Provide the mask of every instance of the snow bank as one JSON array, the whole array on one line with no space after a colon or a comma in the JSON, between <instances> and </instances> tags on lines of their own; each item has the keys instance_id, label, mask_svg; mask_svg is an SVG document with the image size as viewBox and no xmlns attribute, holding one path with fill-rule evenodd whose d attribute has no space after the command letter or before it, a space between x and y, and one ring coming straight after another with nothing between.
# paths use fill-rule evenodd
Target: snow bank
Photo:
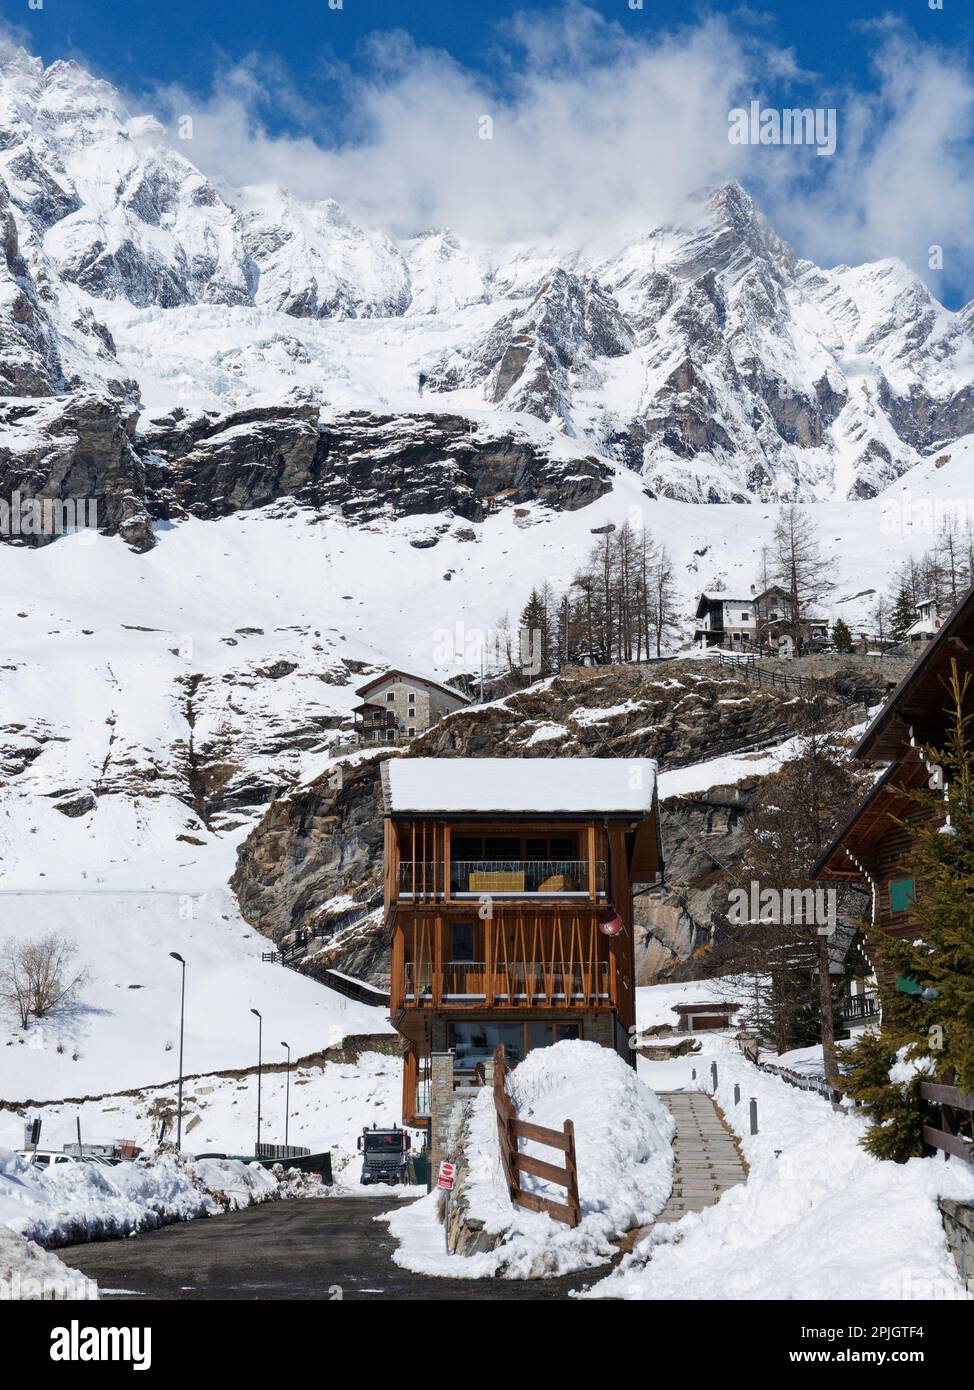
<instances>
[{"instance_id":1,"label":"snow bank","mask_svg":"<svg viewBox=\"0 0 974 1390\"><path fill-rule=\"evenodd\" d=\"M442 1226L437 1220L437 1193L385 1217L401 1245L393 1258L404 1267L418 1273L467 1278L491 1277L532 1278L561 1274L601 1264L615 1253L610 1240L651 1221L667 1200L672 1184L672 1118L658 1099L619 1055L589 1041L566 1041L531 1052L510 1076L509 1089L521 1118L560 1130L564 1119L574 1120L582 1221L574 1231L546 1215L513 1207L508 1199L499 1156L492 1091L483 1089L470 1108L466 1150L469 1167L464 1188L470 1216L482 1221L488 1234L503 1233L503 1242L492 1251L467 1257L447 1254ZM523 1174L524 1189L564 1201L564 1190ZM557 1162L558 1154L532 1142L523 1146L533 1156Z\"/></svg>"},{"instance_id":2,"label":"snow bank","mask_svg":"<svg viewBox=\"0 0 974 1390\"><path fill-rule=\"evenodd\" d=\"M229 1160L192 1160L166 1148L153 1156L112 1166L84 1163L59 1165L52 1169L36 1168L11 1151L0 1149L0 1226L48 1248L121 1236L179 1221L217 1214L288 1195L295 1180L284 1180L258 1165ZM303 1180L293 1188L304 1190Z\"/></svg>"},{"instance_id":3,"label":"snow bank","mask_svg":"<svg viewBox=\"0 0 974 1390\"><path fill-rule=\"evenodd\" d=\"M56 1256L43 1249L33 1241L25 1240L0 1224L0 1301L30 1301L54 1299L85 1300L98 1298L97 1284L78 1271L67 1266Z\"/></svg>"},{"instance_id":4,"label":"snow bank","mask_svg":"<svg viewBox=\"0 0 974 1390\"><path fill-rule=\"evenodd\" d=\"M959 1162L917 1158L903 1165L875 1160L858 1145L866 1123L857 1113L835 1113L828 1102L758 1070L733 1052L730 1040L713 1038L700 1074L709 1074L710 1052L717 1054L719 1084L716 1099L740 1137L750 1171L747 1182L726 1191L717 1205L656 1230L585 1296L633 1299L967 1299L946 1243L936 1199L941 1196L974 1201L974 1169ZM759 1134L748 1134L748 1100L753 1095L758 1100ZM742 1102L734 1106L734 1082L741 1086Z\"/></svg>"}]
</instances>

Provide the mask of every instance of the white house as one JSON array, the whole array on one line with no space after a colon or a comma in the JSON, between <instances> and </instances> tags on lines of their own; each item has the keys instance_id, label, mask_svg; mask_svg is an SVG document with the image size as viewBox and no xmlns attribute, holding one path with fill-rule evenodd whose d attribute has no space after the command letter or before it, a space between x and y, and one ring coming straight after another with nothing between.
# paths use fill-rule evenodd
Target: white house
<instances>
[{"instance_id":1,"label":"white house","mask_svg":"<svg viewBox=\"0 0 974 1390\"><path fill-rule=\"evenodd\" d=\"M908 630L906 636L913 650L919 652L936 635L943 623L943 619L939 611L938 602L934 599L926 599L916 604L917 618Z\"/></svg>"}]
</instances>

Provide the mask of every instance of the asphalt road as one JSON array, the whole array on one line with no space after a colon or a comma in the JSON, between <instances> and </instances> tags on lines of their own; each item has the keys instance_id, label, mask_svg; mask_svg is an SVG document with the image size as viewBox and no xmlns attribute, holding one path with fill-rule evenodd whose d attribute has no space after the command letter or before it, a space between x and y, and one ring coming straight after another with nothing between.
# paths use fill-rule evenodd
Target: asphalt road
<instances>
[{"instance_id":1,"label":"asphalt road","mask_svg":"<svg viewBox=\"0 0 974 1390\"><path fill-rule=\"evenodd\" d=\"M273 1202L208 1219L200 1219L119 1240L66 1247L55 1252L70 1266L97 1280L103 1298L185 1300L319 1300L344 1299L491 1300L564 1300L570 1292L604 1275L606 1270L549 1280L450 1280L414 1275L392 1263L394 1244L386 1223L372 1219L391 1205L381 1198L339 1197Z\"/></svg>"}]
</instances>

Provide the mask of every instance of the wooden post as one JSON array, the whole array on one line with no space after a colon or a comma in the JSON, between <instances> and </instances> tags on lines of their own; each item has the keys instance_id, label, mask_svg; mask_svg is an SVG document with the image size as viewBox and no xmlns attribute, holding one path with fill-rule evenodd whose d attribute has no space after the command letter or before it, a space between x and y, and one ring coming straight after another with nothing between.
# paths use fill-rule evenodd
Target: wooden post
<instances>
[{"instance_id":1,"label":"wooden post","mask_svg":"<svg viewBox=\"0 0 974 1390\"><path fill-rule=\"evenodd\" d=\"M596 843L594 823L590 823L587 828L587 852L589 868L589 898L593 903L596 899Z\"/></svg>"},{"instance_id":2,"label":"wooden post","mask_svg":"<svg viewBox=\"0 0 974 1390\"><path fill-rule=\"evenodd\" d=\"M449 825L445 824L442 831L443 839L443 899L447 904L450 900L451 878L451 833Z\"/></svg>"},{"instance_id":3,"label":"wooden post","mask_svg":"<svg viewBox=\"0 0 974 1390\"><path fill-rule=\"evenodd\" d=\"M571 1227L577 1227L581 1222L581 1213L575 1145L574 1126L570 1119L563 1122L563 1130L568 1144L565 1155L565 1167L568 1173L567 1194L567 1203L571 1217Z\"/></svg>"}]
</instances>

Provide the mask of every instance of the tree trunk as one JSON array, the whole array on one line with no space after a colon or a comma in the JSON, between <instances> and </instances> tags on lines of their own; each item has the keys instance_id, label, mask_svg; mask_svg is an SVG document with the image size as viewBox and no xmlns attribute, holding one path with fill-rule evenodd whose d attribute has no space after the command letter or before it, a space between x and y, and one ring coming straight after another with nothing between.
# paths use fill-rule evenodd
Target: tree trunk
<instances>
[{"instance_id":1,"label":"tree trunk","mask_svg":"<svg viewBox=\"0 0 974 1390\"><path fill-rule=\"evenodd\" d=\"M841 1083L836 1059L833 1006L829 967L828 936L819 934L819 969L821 1034L825 1077L828 1083L837 1088Z\"/></svg>"}]
</instances>

